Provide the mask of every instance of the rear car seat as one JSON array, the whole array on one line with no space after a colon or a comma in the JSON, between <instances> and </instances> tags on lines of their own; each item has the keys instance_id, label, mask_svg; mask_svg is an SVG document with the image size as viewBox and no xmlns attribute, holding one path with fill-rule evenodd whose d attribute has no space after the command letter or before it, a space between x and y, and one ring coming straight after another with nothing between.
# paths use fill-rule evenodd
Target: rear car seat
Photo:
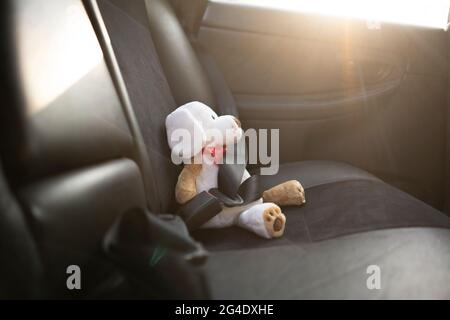
<instances>
[{"instance_id":1,"label":"rear car seat","mask_svg":"<svg viewBox=\"0 0 450 320\"><path fill-rule=\"evenodd\" d=\"M364 171L346 164L328 161L309 161L282 165L277 175L263 177L263 184L268 187L288 179L298 179L305 185L308 201L304 207L284 208L288 222L284 238L266 241L237 228L197 231L192 235L204 243L213 253L206 267L214 298L282 298L337 297L401 297L409 294L413 297L450 296L450 290L447 285L449 278L447 271L450 264L449 248L441 244L449 242L450 232L442 228L450 228L450 219L441 212L389 185ZM193 100L205 102L222 112L205 72L168 2L163 0L132 1L116 0L99 0L99 6L130 95L146 144L156 181L162 184L158 189L159 207L163 212L173 208L173 187L176 178L166 145L163 126L166 115L178 105ZM396 279L375 294L365 287L366 267L372 263L381 264L390 279ZM407 275L417 274L414 285L410 284ZM428 254L426 259L420 259L419 252ZM340 237L348 234L355 234L347 237Z\"/></svg>"},{"instance_id":2,"label":"rear car seat","mask_svg":"<svg viewBox=\"0 0 450 320\"><path fill-rule=\"evenodd\" d=\"M165 116L185 100L202 100L221 111L224 106L215 102L217 97L168 3L164 1L98 1L101 17L94 0L84 2L96 33L90 26L81 1L72 0L3 1L0 13L5 26L0 32L3 48L0 64L9 89L0 93L8 108L1 109L1 155L12 196L2 197L1 226L23 238L24 243L17 242L10 248L0 248L2 257L7 257L11 250L24 257L2 267L1 288L12 288L18 278L28 282L16 288L20 297L35 284L48 287L42 296L81 298L97 297L118 283L126 283L116 265L104 256L101 246L103 238L118 216L129 210L151 210L156 214L174 212L175 204L173 191L179 169L170 162L164 127ZM386 184L364 171L342 163L313 161L282 165L278 175L264 178L264 183L269 186L287 178L299 178L307 189L308 205L301 208L285 208L289 224L284 238L268 241L234 228L215 231L204 230L192 234L210 250L210 258L203 267L211 298L434 298L449 297L450 234L448 217L418 200ZM30 110L30 100L20 98L30 93L30 87L45 80L36 77L19 57L29 57L28 44L38 40L42 48L65 48L57 45L71 38L73 29L65 28L69 13L75 13L81 30L83 48L105 56L88 72L39 110ZM70 63L79 63L79 46L73 46L73 52L49 50L30 62L36 64L43 58L57 75L63 73ZM165 258L147 274L171 283L165 289L182 282L185 277ZM66 267L70 264L80 265L83 273L83 291L68 291L66 287ZM366 268L373 263L382 269L382 286L380 290L368 290L366 286ZM168 67L179 65L179 61L184 61L176 71L198 89L178 85ZM111 52L97 43L96 34L101 43L108 43L105 30L109 36L120 70L115 69ZM27 272L27 277L9 277L16 264L18 272ZM110 75L117 71L121 72L125 85ZM172 51L164 53L164 45Z\"/></svg>"}]
</instances>

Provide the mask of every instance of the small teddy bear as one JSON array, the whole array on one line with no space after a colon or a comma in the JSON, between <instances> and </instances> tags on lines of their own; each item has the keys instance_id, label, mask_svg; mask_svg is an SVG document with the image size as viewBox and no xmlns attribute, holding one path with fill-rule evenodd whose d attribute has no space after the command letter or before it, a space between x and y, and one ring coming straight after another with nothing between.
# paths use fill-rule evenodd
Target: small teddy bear
<instances>
[{"instance_id":1,"label":"small teddy bear","mask_svg":"<svg viewBox=\"0 0 450 320\"><path fill-rule=\"evenodd\" d=\"M172 153L172 159L180 159L184 164L175 188L175 196L178 203L183 206L201 192L206 191L216 190L219 184L218 179L220 167L224 165L222 161L227 146L234 145L241 140L243 133L240 122L236 117L228 115L219 116L207 105L196 101L180 106L166 117L166 128L169 146ZM285 228L286 218L279 206L292 205L301 205L305 203L305 192L299 181L290 180L263 192L261 196L255 200L241 205L231 206L221 203L222 210L201 227L206 228L221 228L236 225L251 231L260 236L268 239L282 236ZM241 185L251 177L244 165L240 181Z\"/></svg>"}]
</instances>

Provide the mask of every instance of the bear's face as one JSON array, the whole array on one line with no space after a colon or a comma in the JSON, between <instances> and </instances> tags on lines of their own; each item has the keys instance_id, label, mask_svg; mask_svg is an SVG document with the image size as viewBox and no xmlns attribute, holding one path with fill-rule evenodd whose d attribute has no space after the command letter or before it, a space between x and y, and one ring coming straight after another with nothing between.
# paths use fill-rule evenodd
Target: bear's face
<instances>
[{"instance_id":1,"label":"bear's face","mask_svg":"<svg viewBox=\"0 0 450 320\"><path fill-rule=\"evenodd\" d=\"M236 143L241 139L243 134L240 123L234 116L226 115L221 117L211 118L214 120L208 125L210 126L206 129L206 133L207 139L206 146L213 146L217 147L230 145Z\"/></svg>"},{"instance_id":2,"label":"bear's face","mask_svg":"<svg viewBox=\"0 0 450 320\"><path fill-rule=\"evenodd\" d=\"M166 117L166 127L169 145L173 154L183 159L189 159L200 153L204 147L221 147L236 143L241 139L243 134L239 120L230 115L218 116L211 108L200 102L191 102L178 108Z\"/></svg>"}]
</instances>

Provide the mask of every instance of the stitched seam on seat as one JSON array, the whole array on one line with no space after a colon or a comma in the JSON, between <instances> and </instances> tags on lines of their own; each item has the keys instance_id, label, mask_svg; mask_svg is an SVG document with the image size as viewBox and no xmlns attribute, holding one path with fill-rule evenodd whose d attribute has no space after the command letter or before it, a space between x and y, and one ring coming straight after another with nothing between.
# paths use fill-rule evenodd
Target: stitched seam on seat
<instances>
[{"instance_id":1,"label":"stitched seam on seat","mask_svg":"<svg viewBox=\"0 0 450 320\"><path fill-rule=\"evenodd\" d=\"M309 227L306 220L304 215L302 214L301 216L305 226L308 238L310 243L314 242L313 241L310 233Z\"/></svg>"}]
</instances>

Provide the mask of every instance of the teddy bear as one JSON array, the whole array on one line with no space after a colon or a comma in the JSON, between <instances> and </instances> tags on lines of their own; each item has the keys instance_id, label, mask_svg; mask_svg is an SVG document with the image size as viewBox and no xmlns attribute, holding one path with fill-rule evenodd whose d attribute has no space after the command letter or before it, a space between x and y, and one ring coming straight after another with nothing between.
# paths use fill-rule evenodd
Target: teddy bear
<instances>
[{"instance_id":1,"label":"teddy bear","mask_svg":"<svg viewBox=\"0 0 450 320\"><path fill-rule=\"evenodd\" d=\"M167 137L172 159L177 164L183 164L183 168L178 177L175 189L175 199L179 205L184 205L203 192L218 191L221 169L225 169L224 158L228 148L241 141L243 134L240 121L236 117L229 115L218 116L209 106L197 101L193 101L179 107L168 115L165 122ZM300 205L305 204L305 191L298 180L290 180L266 190L246 203L241 201L236 205L227 204L227 201L221 202L221 211L200 227L205 228L221 228L236 225L267 239L283 236L287 219L279 206ZM245 167L245 162L242 171L237 171L237 189L249 182L252 177ZM228 174L225 172L225 180L230 180Z\"/></svg>"}]
</instances>

